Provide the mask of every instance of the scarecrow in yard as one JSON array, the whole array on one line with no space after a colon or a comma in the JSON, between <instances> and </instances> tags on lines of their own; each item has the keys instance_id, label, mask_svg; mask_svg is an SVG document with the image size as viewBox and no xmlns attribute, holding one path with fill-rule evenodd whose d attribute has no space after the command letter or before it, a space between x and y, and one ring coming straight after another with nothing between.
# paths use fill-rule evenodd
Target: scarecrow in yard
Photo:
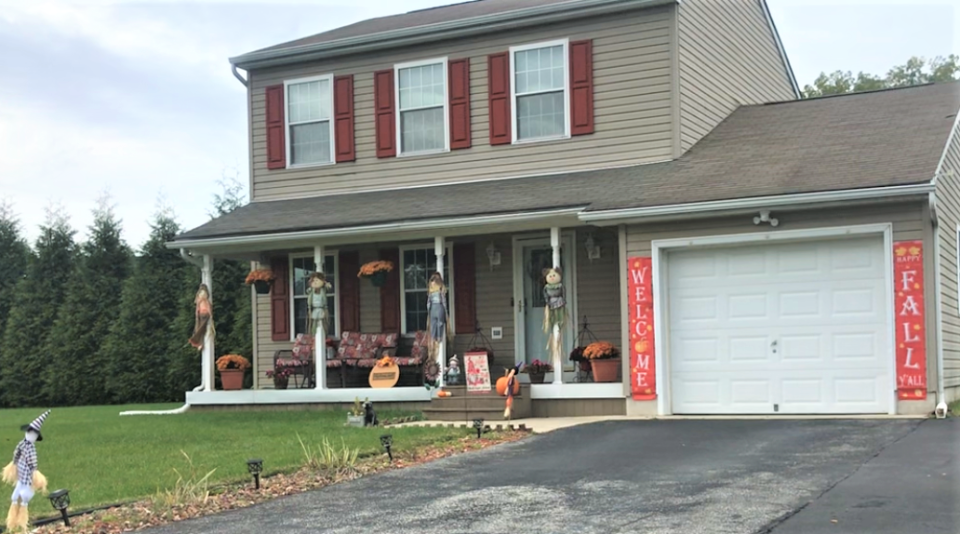
<instances>
[{"instance_id":1,"label":"scarecrow in yard","mask_svg":"<svg viewBox=\"0 0 960 534\"><path fill-rule=\"evenodd\" d=\"M322 324L325 332L329 332L327 302L327 290L332 289L332 285L326 281L324 273L320 272L315 272L310 275L306 292L308 297L309 317L310 323L307 331L315 335L319 325Z\"/></svg>"},{"instance_id":2,"label":"scarecrow in yard","mask_svg":"<svg viewBox=\"0 0 960 534\"><path fill-rule=\"evenodd\" d=\"M212 332L214 328L212 317L212 307L209 290L206 284L201 283L195 298L195 304L196 308L195 315L195 326L194 331L188 342L198 350L202 350L205 337L209 328Z\"/></svg>"},{"instance_id":3,"label":"scarecrow in yard","mask_svg":"<svg viewBox=\"0 0 960 534\"><path fill-rule=\"evenodd\" d=\"M506 401L506 405L504 415L504 420L510 420L512 415L512 409L515 384L518 379L517 375L520 371L521 367L525 364L521 363L517 363L515 367L508 372L507 376L505 394L507 398Z\"/></svg>"},{"instance_id":4,"label":"scarecrow in yard","mask_svg":"<svg viewBox=\"0 0 960 534\"><path fill-rule=\"evenodd\" d=\"M549 352L555 368L559 369L562 364L561 332L566 322L566 315L564 289L562 282L562 271L560 267L544 269L543 274L545 280L544 293L545 300L543 330L549 336L546 348Z\"/></svg>"},{"instance_id":5,"label":"scarecrow in yard","mask_svg":"<svg viewBox=\"0 0 960 534\"><path fill-rule=\"evenodd\" d=\"M17 446L13 455L13 461L4 468L2 474L2 481L15 487L12 497L12 503L7 516L6 525L7 531L13 531L26 530L29 521L28 504L36 492L45 492L47 488L47 481L45 477L38 469L38 462L35 443L43 440L41 429L43 422L50 412L49 409L29 424L21 426L21 430L25 432L25 437Z\"/></svg>"},{"instance_id":6,"label":"scarecrow in yard","mask_svg":"<svg viewBox=\"0 0 960 534\"><path fill-rule=\"evenodd\" d=\"M429 362L438 362L439 350L445 336L448 341L453 337L449 322L449 315L446 296L447 290L441 273L436 272L431 275L428 284L427 306L428 324L428 331L430 336L429 349ZM442 371L437 363L436 368L429 367L429 371L425 374L426 384L428 389L436 384Z\"/></svg>"}]
</instances>

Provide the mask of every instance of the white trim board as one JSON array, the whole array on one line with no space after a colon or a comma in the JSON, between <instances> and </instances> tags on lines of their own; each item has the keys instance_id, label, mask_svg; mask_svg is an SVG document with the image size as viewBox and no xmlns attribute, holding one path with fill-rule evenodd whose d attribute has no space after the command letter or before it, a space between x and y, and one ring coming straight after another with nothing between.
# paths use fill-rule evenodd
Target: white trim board
<instances>
[{"instance_id":1,"label":"white trim board","mask_svg":"<svg viewBox=\"0 0 960 534\"><path fill-rule=\"evenodd\" d=\"M305 404L328 403L353 403L356 397L363 399L368 398L373 402L429 402L432 394L423 387L396 387L394 388L360 388L316 389L290 389L284 390L266 389L258 390L248 389L233 391L186 392L186 403L195 406L212 405Z\"/></svg>"},{"instance_id":2,"label":"white trim board","mask_svg":"<svg viewBox=\"0 0 960 534\"><path fill-rule=\"evenodd\" d=\"M776 233L762 232L657 240L651 241L651 252L653 271L656 377L658 386L657 411L659 416L672 415L670 360L667 356L667 337L669 329L667 322L666 300L669 296L666 290L665 263L665 252L687 248L732 245L743 245L868 235L881 235L884 241L885 275L887 311L887 336L889 352L887 359L887 369L889 380L888 414L893 415L897 414L895 337L893 275L893 223L876 224L780 231Z\"/></svg>"}]
</instances>

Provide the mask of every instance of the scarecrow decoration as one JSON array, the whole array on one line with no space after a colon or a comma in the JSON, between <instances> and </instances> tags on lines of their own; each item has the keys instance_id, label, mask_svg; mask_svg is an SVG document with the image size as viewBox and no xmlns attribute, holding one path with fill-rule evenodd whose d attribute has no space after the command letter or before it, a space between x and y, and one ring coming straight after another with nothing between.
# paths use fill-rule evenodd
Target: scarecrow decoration
<instances>
[{"instance_id":1,"label":"scarecrow decoration","mask_svg":"<svg viewBox=\"0 0 960 534\"><path fill-rule=\"evenodd\" d=\"M7 516L6 525L7 531L26 530L29 518L28 511L28 505L36 491L45 492L47 488L47 481L44 475L39 471L35 443L43 440L41 429L43 422L51 411L47 410L28 425L21 426L21 430L25 432L25 437L17 446L14 452L12 462L3 469L2 480L15 488L11 498L12 502Z\"/></svg>"},{"instance_id":2,"label":"scarecrow decoration","mask_svg":"<svg viewBox=\"0 0 960 534\"><path fill-rule=\"evenodd\" d=\"M308 332L315 334L322 323L325 333L329 328L328 322L329 318L327 307L327 290L332 289L332 285L326 281L324 273L320 272L314 272L309 276L306 292L308 297L309 319Z\"/></svg>"},{"instance_id":3,"label":"scarecrow decoration","mask_svg":"<svg viewBox=\"0 0 960 534\"><path fill-rule=\"evenodd\" d=\"M566 322L566 315L564 291L562 280L562 271L560 267L555 267L542 270L545 281L544 291L545 303L544 312L543 331L548 334L548 340L546 348L549 352L555 369L560 369L562 365L562 339L561 334Z\"/></svg>"},{"instance_id":4,"label":"scarecrow decoration","mask_svg":"<svg viewBox=\"0 0 960 534\"><path fill-rule=\"evenodd\" d=\"M429 359L433 362L439 362L438 357L444 356L438 354L440 346L445 338L449 340L453 337L449 322L449 315L446 296L447 290L441 273L436 272L431 275L428 284L427 306L428 324L428 331L430 336L429 349ZM429 368L430 372L425 374L428 390L431 386L435 387L442 371L438 363L436 368Z\"/></svg>"},{"instance_id":5,"label":"scarecrow decoration","mask_svg":"<svg viewBox=\"0 0 960 534\"><path fill-rule=\"evenodd\" d=\"M214 327L212 317L212 307L209 290L205 283L201 283L199 288L195 297L195 304L196 308L195 315L195 326L194 331L188 342L198 350L202 350L205 337L209 327L210 331L214 331Z\"/></svg>"},{"instance_id":6,"label":"scarecrow decoration","mask_svg":"<svg viewBox=\"0 0 960 534\"><path fill-rule=\"evenodd\" d=\"M510 420L514 395L519 391L519 386L517 374L520 372L521 368L524 364L522 362L515 364L517 365L506 374L505 387L503 394L507 397L504 415L504 420ZM504 379L502 378L498 380L498 384Z\"/></svg>"}]
</instances>

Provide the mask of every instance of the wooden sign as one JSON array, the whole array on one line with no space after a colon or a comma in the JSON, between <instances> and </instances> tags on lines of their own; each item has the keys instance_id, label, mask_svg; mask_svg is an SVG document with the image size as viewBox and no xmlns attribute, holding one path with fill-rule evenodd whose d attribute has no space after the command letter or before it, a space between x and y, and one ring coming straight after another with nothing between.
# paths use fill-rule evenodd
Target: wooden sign
<instances>
[{"instance_id":1,"label":"wooden sign","mask_svg":"<svg viewBox=\"0 0 960 534\"><path fill-rule=\"evenodd\" d=\"M369 377L369 385L373 388L390 388L396 385L399 379L400 373L399 365L394 364L386 366L375 366L371 371Z\"/></svg>"},{"instance_id":2,"label":"wooden sign","mask_svg":"<svg viewBox=\"0 0 960 534\"><path fill-rule=\"evenodd\" d=\"M488 356L486 352L468 352L464 354L464 361L466 384L468 393L488 393L492 389L491 384L490 373L488 365Z\"/></svg>"},{"instance_id":3,"label":"wooden sign","mask_svg":"<svg viewBox=\"0 0 960 534\"><path fill-rule=\"evenodd\" d=\"M628 258L628 295L630 330L630 370L632 399L637 400L653 400L657 398L656 387L656 359L655 355L652 274L652 259L648 257Z\"/></svg>"},{"instance_id":4,"label":"wooden sign","mask_svg":"<svg viewBox=\"0 0 960 534\"><path fill-rule=\"evenodd\" d=\"M896 367L898 399L903 400L922 400L927 398L926 365L926 340L924 298L923 259L922 241L904 241L894 243L895 325L896 331Z\"/></svg>"}]
</instances>

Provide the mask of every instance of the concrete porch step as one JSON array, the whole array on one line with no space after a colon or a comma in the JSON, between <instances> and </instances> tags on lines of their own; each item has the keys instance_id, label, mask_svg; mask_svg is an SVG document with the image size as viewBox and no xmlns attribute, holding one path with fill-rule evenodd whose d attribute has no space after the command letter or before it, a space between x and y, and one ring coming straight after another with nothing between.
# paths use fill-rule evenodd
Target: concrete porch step
<instances>
[{"instance_id":1,"label":"concrete porch step","mask_svg":"<svg viewBox=\"0 0 960 534\"><path fill-rule=\"evenodd\" d=\"M468 421L479 418L489 422L497 422L504 421L503 414L505 406L501 405L498 409L475 409L465 410L461 408L435 408L431 407L423 410L424 415L428 421L455 421L459 422ZM523 410L520 406L515 403L512 410L511 419L529 418L530 414L528 410Z\"/></svg>"}]
</instances>

